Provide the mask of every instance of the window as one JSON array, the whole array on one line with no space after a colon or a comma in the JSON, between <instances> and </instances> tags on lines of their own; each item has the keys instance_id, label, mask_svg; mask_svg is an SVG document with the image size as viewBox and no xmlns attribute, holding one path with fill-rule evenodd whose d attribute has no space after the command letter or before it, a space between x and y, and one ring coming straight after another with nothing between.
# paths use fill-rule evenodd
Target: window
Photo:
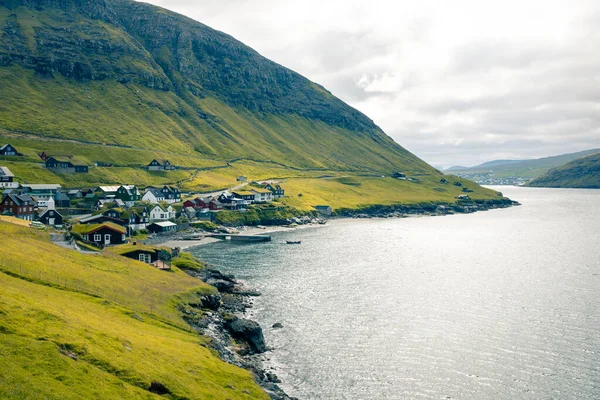
<instances>
[{"instance_id":1,"label":"window","mask_svg":"<svg viewBox=\"0 0 600 400\"><path fill-rule=\"evenodd\" d=\"M102 238L101 234L94 234L94 242L101 242Z\"/></svg>"},{"instance_id":2,"label":"window","mask_svg":"<svg viewBox=\"0 0 600 400\"><path fill-rule=\"evenodd\" d=\"M144 262L150 264L151 262L151 255L149 254L139 254L139 261Z\"/></svg>"},{"instance_id":3,"label":"window","mask_svg":"<svg viewBox=\"0 0 600 400\"><path fill-rule=\"evenodd\" d=\"M83 239L87 241L89 241L89 235L83 235Z\"/></svg>"}]
</instances>

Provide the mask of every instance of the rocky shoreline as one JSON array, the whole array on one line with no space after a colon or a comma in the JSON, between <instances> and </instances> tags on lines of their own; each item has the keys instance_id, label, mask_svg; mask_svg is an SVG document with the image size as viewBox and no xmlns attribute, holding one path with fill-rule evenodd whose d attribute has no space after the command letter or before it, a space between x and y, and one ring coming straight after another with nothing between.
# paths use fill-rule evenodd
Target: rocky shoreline
<instances>
[{"instance_id":1,"label":"rocky shoreline","mask_svg":"<svg viewBox=\"0 0 600 400\"><path fill-rule=\"evenodd\" d=\"M375 205L368 206L356 209L341 209L336 212L336 217L349 218L399 218L413 216L437 216L459 214L467 214L482 211L487 211L493 209L506 208L521 205L518 202L505 198L500 199L482 200L460 200L455 203L419 203L415 204Z\"/></svg>"},{"instance_id":2,"label":"rocky shoreline","mask_svg":"<svg viewBox=\"0 0 600 400\"><path fill-rule=\"evenodd\" d=\"M219 294L200 297L199 303L190 303L181 310L187 323L191 326L200 334L211 338L211 346L224 361L253 372L256 381L273 400L298 400L289 396L277 385L281 382L272 370L267 370L262 363L262 355L269 350L265 342L262 329L258 323L243 317L247 310L252 307L254 298L260 296L260 292L248 287L232 275L224 274L213 268L208 267L202 271L186 270L187 273L217 288ZM273 326L277 328L282 326Z\"/></svg>"}]
</instances>

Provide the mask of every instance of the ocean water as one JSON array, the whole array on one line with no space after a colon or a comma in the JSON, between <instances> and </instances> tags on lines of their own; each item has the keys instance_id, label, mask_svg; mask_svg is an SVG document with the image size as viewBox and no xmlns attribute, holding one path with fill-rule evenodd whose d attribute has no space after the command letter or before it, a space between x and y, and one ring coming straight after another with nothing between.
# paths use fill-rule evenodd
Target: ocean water
<instances>
[{"instance_id":1,"label":"ocean water","mask_svg":"<svg viewBox=\"0 0 600 400\"><path fill-rule=\"evenodd\" d=\"M522 206L467 215L397 219L348 220L317 227L292 230L273 234L273 243L241 245L221 243L194 248L193 253L261 290L263 295L256 300L250 316L262 325L268 345L274 349L265 354L266 363L283 380L282 389L301 399L600 399L600 190L568 190L501 187L506 196L521 202ZM284 240L302 240L302 245L287 245ZM270 328L276 321L284 325L283 329Z\"/></svg>"}]
</instances>

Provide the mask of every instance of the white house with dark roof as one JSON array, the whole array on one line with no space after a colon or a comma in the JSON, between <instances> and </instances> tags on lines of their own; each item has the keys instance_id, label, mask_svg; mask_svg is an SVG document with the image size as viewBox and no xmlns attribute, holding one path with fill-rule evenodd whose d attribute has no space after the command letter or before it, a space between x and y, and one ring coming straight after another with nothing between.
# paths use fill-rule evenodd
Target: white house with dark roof
<instances>
[{"instance_id":1,"label":"white house with dark roof","mask_svg":"<svg viewBox=\"0 0 600 400\"><path fill-rule=\"evenodd\" d=\"M150 211L149 216L149 222L161 221L165 221L176 218L176 212L170 204L165 210L160 205L156 204Z\"/></svg>"},{"instance_id":2,"label":"white house with dark roof","mask_svg":"<svg viewBox=\"0 0 600 400\"><path fill-rule=\"evenodd\" d=\"M146 192L142 198L143 201L147 201L153 204L157 204L160 202L165 201L165 196L163 192L159 189L155 188L148 188Z\"/></svg>"}]
</instances>

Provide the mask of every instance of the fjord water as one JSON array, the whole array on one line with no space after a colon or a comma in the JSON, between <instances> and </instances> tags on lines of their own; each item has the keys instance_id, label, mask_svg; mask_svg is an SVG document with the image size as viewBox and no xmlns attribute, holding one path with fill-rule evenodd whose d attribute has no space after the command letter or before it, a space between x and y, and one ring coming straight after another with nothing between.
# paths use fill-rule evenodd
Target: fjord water
<instances>
[{"instance_id":1,"label":"fjord water","mask_svg":"<svg viewBox=\"0 0 600 400\"><path fill-rule=\"evenodd\" d=\"M269 347L267 366L274 367L288 394L304 399L551 399L600 399L600 191L496 187L523 206L472 214L440 217L340 221L321 227L292 230L274 234L271 244L234 245L222 243L195 248L193 253L261 290L263 295L256 299L250 316L262 324ZM285 245L285 240L302 240L302 245ZM275 322L282 322L284 329L271 329Z\"/></svg>"}]
</instances>

